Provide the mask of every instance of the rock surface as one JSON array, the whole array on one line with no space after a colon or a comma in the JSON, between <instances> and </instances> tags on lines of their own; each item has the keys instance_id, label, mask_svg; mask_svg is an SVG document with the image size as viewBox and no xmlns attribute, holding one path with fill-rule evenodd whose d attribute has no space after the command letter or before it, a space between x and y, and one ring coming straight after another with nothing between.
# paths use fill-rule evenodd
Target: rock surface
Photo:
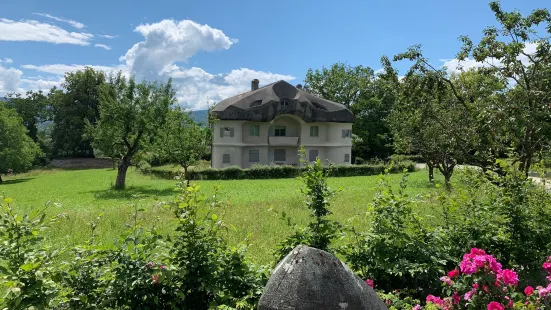
<instances>
[{"instance_id":1,"label":"rock surface","mask_svg":"<svg viewBox=\"0 0 551 310\"><path fill-rule=\"evenodd\" d=\"M386 310L387 308L371 287L358 277L342 262L330 253L303 245L299 245L288 254L278 265L271 276L259 303L259 310L289 310L330 309L345 310L367 309Z\"/></svg>"}]
</instances>

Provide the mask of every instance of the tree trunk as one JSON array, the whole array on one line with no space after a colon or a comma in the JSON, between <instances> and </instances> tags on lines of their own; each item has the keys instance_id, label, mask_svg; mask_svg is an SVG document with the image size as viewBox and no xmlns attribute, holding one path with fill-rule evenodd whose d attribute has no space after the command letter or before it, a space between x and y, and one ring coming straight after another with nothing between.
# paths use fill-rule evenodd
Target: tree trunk
<instances>
[{"instance_id":1,"label":"tree trunk","mask_svg":"<svg viewBox=\"0 0 551 310\"><path fill-rule=\"evenodd\" d=\"M182 166L184 170L184 175L183 173L184 180L189 181L188 178L188 166L186 165L184 165Z\"/></svg>"},{"instance_id":2,"label":"tree trunk","mask_svg":"<svg viewBox=\"0 0 551 310\"><path fill-rule=\"evenodd\" d=\"M434 181L434 168L433 164L428 161L427 160L427 165L429 173L429 182L433 183Z\"/></svg>"},{"instance_id":3,"label":"tree trunk","mask_svg":"<svg viewBox=\"0 0 551 310\"><path fill-rule=\"evenodd\" d=\"M117 190L121 190L125 189L126 174L130 164L129 162L124 156L118 167L118 172L115 185L115 189Z\"/></svg>"},{"instance_id":4,"label":"tree trunk","mask_svg":"<svg viewBox=\"0 0 551 310\"><path fill-rule=\"evenodd\" d=\"M0 185L3 181L0 173Z\"/></svg>"}]
</instances>

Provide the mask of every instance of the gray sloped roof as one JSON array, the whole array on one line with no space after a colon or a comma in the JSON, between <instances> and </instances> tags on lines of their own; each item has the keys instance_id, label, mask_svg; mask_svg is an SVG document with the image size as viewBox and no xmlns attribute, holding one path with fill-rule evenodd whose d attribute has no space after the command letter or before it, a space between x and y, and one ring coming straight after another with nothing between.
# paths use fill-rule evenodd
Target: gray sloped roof
<instances>
[{"instance_id":1,"label":"gray sloped roof","mask_svg":"<svg viewBox=\"0 0 551 310\"><path fill-rule=\"evenodd\" d=\"M353 123L355 119L353 113L342 104L319 98L292 85L282 80L265 86L253 91L246 92L236 96L228 98L220 102L212 109L212 113L220 120L243 120L265 122L270 121L280 115L286 114L290 114L298 116L306 122L330 122ZM282 100L288 102L288 105L281 104Z\"/></svg>"}]
</instances>

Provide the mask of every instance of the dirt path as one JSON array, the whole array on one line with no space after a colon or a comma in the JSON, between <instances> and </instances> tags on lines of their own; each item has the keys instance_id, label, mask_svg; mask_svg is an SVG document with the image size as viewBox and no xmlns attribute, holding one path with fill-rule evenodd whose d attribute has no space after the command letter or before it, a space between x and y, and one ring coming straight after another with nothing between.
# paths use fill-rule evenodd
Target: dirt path
<instances>
[{"instance_id":1,"label":"dirt path","mask_svg":"<svg viewBox=\"0 0 551 310\"><path fill-rule=\"evenodd\" d=\"M48 166L57 168L66 169L92 169L113 168L113 161L109 158L62 158L60 159L56 159L52 160Z\"/></svg>"}]
</instances>

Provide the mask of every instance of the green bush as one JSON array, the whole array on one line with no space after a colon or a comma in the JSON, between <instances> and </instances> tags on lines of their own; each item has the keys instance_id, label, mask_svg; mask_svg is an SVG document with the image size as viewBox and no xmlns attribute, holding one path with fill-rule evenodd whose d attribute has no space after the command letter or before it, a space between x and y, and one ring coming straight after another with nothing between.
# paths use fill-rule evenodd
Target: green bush
<instances>
[{"instance_id":1,"label":"green bush","mask_svg":"<svg viewBox=\"0 0 551 310\"><path fill-rule=\"evenodd\" d=\"M127 225L128 229L113 245L98 244L95 240L97 221L91 223L91 241L73 248L72 255L57 257L58 250L50 250L41 246L40 232L57 217L47 221L42 209L29 216L17 216L10 205L12 199L0 200L0 283L6 294L0 300L0 309L208 309L220 307L227 309L255 309L267 279L266 270L249 264L245 258L245 247L230 247L222 233L227 226L215 214L226 205L216 200L216 193L209 199L200 193L198 188L184 181L180 183L181 192L168 206L173 212L177 224L175 232L167 236L160 235L155 228L146 229L142 226L141 209L134 208L132 223Z\"/></svg>"},{"instance_id":2,"label":"green bush","mask_svg":"<svg viewBox=\"0 0 551 310\"><path fill-rule=\"evenodd\" d=\"M250 168L242 169L236 166L219 169L208 168L204 169L195 169L188 171L188 180L223 180L246 179L266 179L295 178L305 171L304 167L270 165L255 165ZM415 171L415 163L411 161L402 161L400 162L393 162L389 165L380 164L372 165L333 165L324 167L325 170L330 170L330 177L343 177L362 176L377 175L382 173L388 168L391 173L398 173L404 170ZM180 176L180 172L176 171L169 171L151 168L151 169L140 170L145 174L150 174L163 179L173 179Z\"/></svg>"}]
</instances>

